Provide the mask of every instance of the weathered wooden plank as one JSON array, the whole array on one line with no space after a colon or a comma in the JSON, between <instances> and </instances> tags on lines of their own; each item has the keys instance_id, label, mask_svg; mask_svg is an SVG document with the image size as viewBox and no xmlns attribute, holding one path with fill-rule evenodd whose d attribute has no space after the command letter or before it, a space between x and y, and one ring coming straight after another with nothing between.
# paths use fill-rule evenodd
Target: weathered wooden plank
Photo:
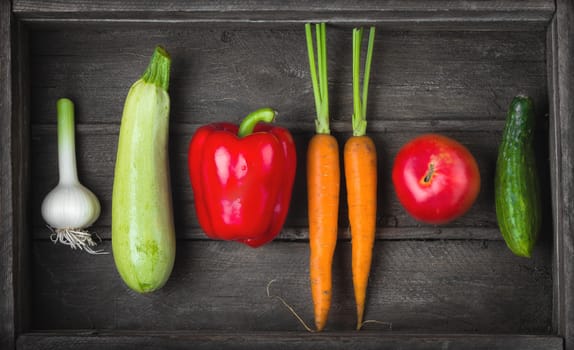
<instances>
[{"instance_id":1,"label":"weathered wooden plank","mask_svg":"<svg viewBox=\"0 0 574 350\"><path fill-rule=\"evenodd\" d=\"M496 23L496 27L515 25L511 28L527 29L532 25L549 23L554 10L554 4L551 0L541 1L500 1L496 0L459 2L442 0L434 1L409 0L398 3L391 1L323 1L307 2L302 0L277 2L268 0L264 1L199 1L189 2L182 0L161 4L150 1L125 1L119 2L107 0L93 1L54 1L47 3L37 0L15 1L15 12L25 20L58 19L73 19L138 20L179 22L186 21L234 21L238 22L271 21L285 21L296 22L319 20L343 23L387 22L393 24L407 22L418 27L439 23L445 27L463 24L467 26L472 24L484 28L486 24Z\"/></svg>"},{"instance_id":2,"label":"weathered wooden plank","mask_svg":"<svg viewBox=\"0 0 574 350\"><path fill-rule=\"evenodd\" d=\"M129 86L140 76L149 59L149 54L156 43L165 45L173 56L173 66L170 92L172 99L171 119L177 123L204 123L212 120L238 118L259 107L269 105L279 110L282 122L313 120L314 109L311 82L309 78L303 27L244 29L232 26L217 30L193 26L189 28L101 30L103 27L35 32L31 38L32 70L33 122L38 123L54 123L54 101L64 95L74 98L79 110L78 123L118 123ZM380 31L377 36L370 92L369 114L380 120L433 119L465 120L469 119L500 120L504 118L507 105L514 94L522 93L534 96L541 115L547 111L544 32L392 32ZM349 122L352 112L350 37L348 28L329 27L331 114L334 122Z\"/></svg>"},{"instance_id":3,"label":"weathered wooden plank","mask_svg":"<svg viewBox=\"0 0 574 350\"><path fill-rule=\"evenodd\" d=\"M378 237L391 239L404 238L445 238L500 239L493 204L493 175L502 128L485 131L449 131L440 127L450 123L437 123L437 131L463 142L476 157L482 176L481 192L475 204L468 213L448 226L437 227L419 224L406 213L396 198L391 179L391 171L394 158L401 146L421 132L415 129L390 132L372 133L379 155L379 191ZM99 231L103 238L109 237L109 227L111 220L111 199L117 140L117 127L104 129L113 133L91 133L89 129L79 131L76 139L77 145L79 173L81 181L99 197L102 205L102 214L96 225L104 227ZM43 127L33 133L31 141L32 190L31 221L40 229L35 231L35 237L47 237L40 211L41 200L58 182L56 130L52 127ZM178 236L182 238L201 238L203 234L199 230L193 202L193 196L188 176L187 149L192 132L179 134L183 128L179 127L179 132L173 135L170 146L175 221L178 228ZM297 147L298 164L292 202L282 239L307 239L307 199L305 177L306 145L313 133L295 131L294 136ZM349 238L346 201L340 200L340 216L341 237ZM350 133L336 133L341 145ZM345 198L345 187L343 181L341 198ZM426 132L436 130L431 126Z\"/></svg>"},{"instance_id":4,"label":"weathered wooden plank","mask_svg":"<svg viewBox=\"0 0 574 350\"><path fill-rule=\"evenodd\" d=\"M29 294L30 284L30 242L32 238L30 234L31 222L29 213L31 181L30 169L31 165L30 156L30 149L31 145L30 138L30 77L29 42L28 29L22 22L18 21L14 31L14 50L15 54L12 68L14 73L12 125L13 153L12 163L13 171L13 187L15 195L13 199L13 218L14 222L13 231L15 243L14 256L15 262L14 266L15 276L15 307L16 313L15 318L17 335L27 329L31 319Z\"/></svg>"},{"instance_id":5,"label":"weathered wooden plank","mask_svg":"<svg viewBox=\"0 0 574 350\"><path fill-rule=\"evenodd\" d=\"M394 330L414 332L462 332L552 334L553 276L564 277L564 271L551 274L550 224L545 225L542 240L532 261L513 257L501 241L479 241L499 239L492 204L492 175L500 127L510 98L518 92L534 95L542 124L548 105L547 95L544 28L554 9L554 1L408 1L403 3L367 1L362 3L337 0L322 7L292 0L279 4L267 1L158 3L127 1L61 1L13 0L19 20L27 21L80 21L81 25L38 26L31 37L32 104L31 176L21 177L32 180L29 220L36 226L30 231L36 239L32 244L32 329L57 329L55 334L26 334L19 338L18 348L189 348L261 348L340 347L424 349L563 348L560 336L430 336L396 335L373 323L365 333L307 335L277 300L265 298L266 283L280 275L270 290L287 298L308 321L312 318L307 282L307 245L284 240L306 240L305 192L297 192L283 240L255 250L232 243L204 241L195 218L185 162L185 150L192 131L201 123L238 117L252 109L269 104L279 109L286 124L294 128L302 161L312 125L313 107L302 32L301 21L323 17L343 25L330 28L334 131L341 141L349 134L351 104L347 24L374 22L386 29L405 22L406 32L379 32L369 111L375 121L369 125L382 151L381 173L386 182L380 189L383 212L379 219L377 252L367 317L392 322ZM97 227L109 238L111 185L118 123L127 90L145 66L154 43L164 43L174 56L172 87L172 168L179 242L176 270L167 286L157 294L142 296L126 290L115 272L111 256L93 257L48 243L39 213L39 202L57 179L55 156L55 99L67 95L78 103L80 175L84 182L102 198L103 212ZM426 130L443 131L464 141L478 155L483 175L483 193L471 212L448 228L418 225L401 210L390 186L390 166L401 141ZM332 313L331 330L353 329L354 317L349 268L350 248L343 204L340 243L337 255L336 299ZM573 142L571 135L554 140L554 165L572 158L560 150ZM104 329L112 333L60 333L60 329ZM153 25L115 26L112 21L153 21ZM457 28L475 29L483 23L494 32L452 31ZM559 170L553 174L554 186L570 176ZM562 192L555 186L553 204L562 207ZM303 168L298 169L296 189L304 188ZM422 32L428 23L451 31ZM147 334L158 331L185 330L183 334ZM572 325L557 311L563 330ZM119 334L113 329L145 331ZM435 239L471 239L471 241L443 241ZM158 20L171 26L152 27ZM216 31L208 26L225 21ZM406 238L433 241L401 241ZM571 292L556 293L562 299ZM558 308L568 302L557 299ZM508 28L525 30L506 33Z\"/></svg>"},{"instance_id":6,"label":"weathered wooden plank","mask_svg":"<svg viewBox=\"0 0 574 350\"><path fill-rule=\"evenodd\" d=\"M542 12L550 16L554 10L555 4L551 1L527 0L501 1L497 0L481 1L464 1L434 0L430 1L418 0L409 0L403 1L399 4L392 1L381 1L375 0L359 1L337 0L333 1L321 0L310 2L303 0L291 0L278 3L272 0L226 1L212 1L204 0L191 3L184 0L172 1L168 4L158 4L152 1L136 1L132 0L119 2L112 0L99 0L95 1L81 0L59 0L46 3L39 0L14 0L14 9L16 13L29 11L44 12L73 12L122 11L145 11L151 13L185 11L189 12L202 11L282 11L295 9L301 12L317 10L327 10L332 12L349 11L372 11L389 12L393 11L434 12L438 10L478 12L486 11L509 12L521 11Z\"/></svg>"},{"instance_id":7,"label":"weathered wooden plank","mask_svg":"<svg viewBox=\"0 0 574 350\"><path fill-rule=\"evenodd\" d=\"M12 58L13 54L12 41L12 28L11 5L10 1L0 1L0 51L0 98L0 139L0 176L2 180L0 184L0 307L0 348L7 349L13 349L15 345L16 322L15 295L15 285L14 256L14 236L13 201L14 197L12 159L13 136L12 131L12 113L13 109L12 92Z\"/></svg>"},{"instance_id":8,"label":"weathered wooden plank","mask_svg":"<svg viewBox=\"0 0 574 350\"><path fill-rule=\"evenodd\" d=\"M179 241L173 274L164 288L152 294L140 295L127 289L116 272L111 255L93 256L45 241L34 241L33 246L32 330L60 330L69 329L166 331L171 330L212 330L237 332L262 331L305 331L279 300L265 296L269 281L276 280L270 287L270 294L284 297L305 321L312 322L312 310L308 278L308 245L299 243L275 242L257 249L230 242ZM551 244L547 242L538 245L531 260L514 257L502 241L385 241L376 243L368 295L366 318L391 323L393 331L424 332L472 332L506 334L548 334L551 330L552 302ZM327 329L331 331L354 330L355 315L350 263L350 242L341 242L337 248L334 265L333 302ZM364 329L379 332L389 327L368 323ZM107 240L102 248L111 249Z\"/></svg>"},{"instance_id":9,"label":"weathered wooden plank","mask_svg":"<svg viewBox=\"0 0 574 350\"><path fill-rule=\"evenodd\" d=\"M574 127L574 104L573 99L574 69L572 61L574 54L574 47L573 43L574 35L574 4L570 1L558 0L557 5L557 13L548 32L549 91L551 110L551 159L553 198L553 215L555 248L553 265L554 291L554 323L558 333L565 338L565 349L574 349L574 235L574 204L572 200L574 193L574 135L572 131Z\"/></svg>"},{"instance_id":10,"label":"weathered wooden plank","mask_svg":"<svg viewBox=\"0 0 574 350\"><path fill-rule=\"evenodd\" d=\"M445 119L380 120L374 119L368 121L368 133L378 133L389 134L403 133L407 130L413 133L438 132L459 133L500 133L504 126L505 119L493 119L483 118L467 120ZM76 133L82 137L86 135L118 135L121 125L115 123L95 124L83 124L76 124ZM289 129L292 134L311 134L315 127L312 115L309 121L286 121L277 119L274 124ZM175 137L190 137L200 127L208 123L181 123L171 122L170 127L170 136ZM31 126L34 137L54 137L56 132L57 124L42 124L36 123ZM335 134L350 134L353 126L347 121L330 121L330 127ZM540 122L537 126L536 133L548 134L548 115L538 117ZM236 116L225 120L229 122L239 123L242 116ZM52 119L56 119L55 111L52 111ZM218 118L215 120L220 121L225 119ZM55 103L51 108L55 109Z\"/></svg>"},{"instance_id":11,"label":"weathered wooden plank","mask_svg":"<svg viewBox=\"0 0 574 350\"><path fill-rule=\"evenodd\" d=\"M299 332L251 332L247 333L223 332L184 332L153 333L122 332L66 333L31 333L21 336L18 340L18 349L23 350L62 350L79 348L88 350L95 349L118 349L127 350L164 349L168 350L183 349L220 349L224 350L257 349L298 349L305 348L338 350L353 348L385 350L403 349L418 350L444 349L455 350L501 350L511 349L534 350L538 349L553 350L563 349L563 341L561 337L537 335L460 335L414 334L359 332L310 334Z\"/></svg>"},{"instance_id":12,"label":"weathered wooden plank","mask_svg":"<svg viewBox=\"0 0 574 350\"><path fill-rule=\"evenodd\" d=\"M420 226L402 227L393 227L385 226L377 228L375 234L377 240L482 240L487 241L498 240L502 240L500 232L497 227L478 227L460 226L442 227L421 225ZM275 241L308 241L308 226L293 226L285 225ZM199 240L207 240L209 239L200 227L196 226L190 227L186 227L180 224L176 226L176 235L178 239ZM111 239L111 230L110 226L100 225L96 225L89 228L89 231L102 239ZM46 240L51 236L52 232L45 226L33 227L32 234L33 239ZM338 236L340 240L350 240L351 236L348 226L339 228ZM545 230L540 234L543 236L550 236L552 232Z\"/></svg>"}]
</instances>

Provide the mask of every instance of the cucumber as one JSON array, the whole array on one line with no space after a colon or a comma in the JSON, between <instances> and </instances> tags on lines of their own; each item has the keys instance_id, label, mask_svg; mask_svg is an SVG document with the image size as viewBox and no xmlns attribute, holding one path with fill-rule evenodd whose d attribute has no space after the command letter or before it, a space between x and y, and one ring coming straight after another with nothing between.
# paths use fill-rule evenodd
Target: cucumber
<instances>
[{"instance_id":1,"label":"cucumber","mask_svg":"<svg viewBox=\"0 0 574 350\"><path fill-rule=\"evenodd\" d=\"M541 217L540 188L536 165L533 140L534 136L535 118L532 98L519 95L514 98L509 106L502 138L499 148L495 174L495 201L498 226L508 247L515 255L523 257L530 257L534 246L537 240L541 224Z\"/></svg>"},{"instance_id":2,"label":"cucumber","mask_svg":"<svg viewBox=\"0 0 574 350\"><path fill-rule=\"evenodd\" d=\"M168 151L168 132L170 101L167 91L169 80L171 58L163 48L157 47L143 76L131 86L126 99L121 122L114 178L112 200L112 249L116 267L124 282L133 290L140 293L152 292L163 286L170 276L174 263L176 246L172 208Z\"/></svg>"}]
</instances>

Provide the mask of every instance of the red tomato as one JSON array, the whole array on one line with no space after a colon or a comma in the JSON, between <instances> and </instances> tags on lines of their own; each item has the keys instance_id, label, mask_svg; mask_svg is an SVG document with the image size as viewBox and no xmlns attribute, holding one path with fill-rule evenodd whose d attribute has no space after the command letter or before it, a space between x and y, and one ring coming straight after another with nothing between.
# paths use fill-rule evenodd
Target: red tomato
<instances>
[{"instance_id":1,"label":"red tomato","mask_svg":"<svg viewBox=\"0 0 574 350\"><path fill-rule=\"evenodd\" d=\"M462 215L472 206L480 190L480 176L477 163L475 159L465 146L450 138L436 134L425 134L412 140L402 147L395 159L393 167L392 178L395 190L399 200L409 214L419 221L434 224L440 224L449 222Z\"/></svg>"}]
</instances>

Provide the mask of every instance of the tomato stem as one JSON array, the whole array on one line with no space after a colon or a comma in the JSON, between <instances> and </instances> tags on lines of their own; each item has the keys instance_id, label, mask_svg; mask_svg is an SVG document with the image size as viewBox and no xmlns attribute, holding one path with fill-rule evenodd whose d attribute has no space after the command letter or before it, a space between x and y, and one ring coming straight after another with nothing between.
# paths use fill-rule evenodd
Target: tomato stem
<instances>
[{"instance_id":1,"label":"tomato stem","mask_svg":"<svg viewBox=\"0 0 574 350\"><path fill-rule=\"evenodd\" d=\"M429 166L429 168L423 179L423 182L427 184L429 183L432 178L433 175L435 170L434 163L430 163Z\"/></svg>"}]
</instances>

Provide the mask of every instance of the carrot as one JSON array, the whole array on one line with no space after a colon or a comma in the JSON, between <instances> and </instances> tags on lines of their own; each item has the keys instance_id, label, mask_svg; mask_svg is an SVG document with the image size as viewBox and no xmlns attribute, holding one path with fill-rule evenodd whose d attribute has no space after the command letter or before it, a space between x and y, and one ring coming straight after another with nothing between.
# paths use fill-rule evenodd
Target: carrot
<instances>
[{"instance_id":1,"label":"carrot","mask_svg":"<svg viewBox=\"0 0 574 350\"><path fill-rule=\"evenodd\" d=\"M316 134L311 140L308 148L307 167L309 226L310 254L310 276L316 328L320 332L325 326L330 308L332 293L332 263L337 240L340 173L338 145L337 141L332 135L322 134Z\"/></svg>"},{"instance_id":2,"label":"carrot","mask_svg":"<svg viewBox=\"0 0 574 350\"><path fill-rule=\"evenodd\" d=\"M340 175L339 154L337 140L330 134L329 121L327 67L326 34L325 23L316 24L317 55L318 75L315 62L311 24L306 24L306 35L311 75L315 100L317 116L315 121L316 133L310 140L307 153L307 179L310 258L310 277L312 297L314 305L315 325L317 331L322 331L326 325L332 297L332 263L337 240Z\"/></svg>"},{"instance_id":3,"label":"carrot","mask_svg":"<svg viewBox=\"0 0 574 350\"><path fill-rule=\"evenodd\" d=\"M366 105L375 31L371 26L363 81L362 100L359 81L361 45L363 34L363 29L353 29L353 99L354 111L352 119L353 125L353 136L346 141L344 149L344 165L347 193L348 210L352 241L352 270L357 316L357 331L362 327L368 281L370 270L375 237L377 200L377 157L375 144L371 138L366 135Z\"/></svg>"}]
</instances>

